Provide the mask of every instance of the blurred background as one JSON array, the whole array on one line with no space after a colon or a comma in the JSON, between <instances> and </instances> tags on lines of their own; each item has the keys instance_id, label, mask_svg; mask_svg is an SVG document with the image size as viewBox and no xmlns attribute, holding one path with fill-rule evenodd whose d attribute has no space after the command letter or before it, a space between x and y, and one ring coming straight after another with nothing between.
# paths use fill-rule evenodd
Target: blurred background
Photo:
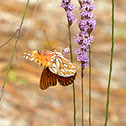
<instances>
[{"instance_id":1,"label":"blurred background","mask_svg":"<svg viewBox=\"0 0 126 126\"><path fill-rule=\"evenodd\" d=\"M72 85L64 87L58 84L54 87L51 87L44 91L39 88L39 84L41 73L43 68L34 63L28 62L22 58L22 54L26 51L33 49L48 50L46 49L55 48L59 51L63 48L67 47L69 43L68 38L68 33L66 15L65 11L60 6L62 0L49 1L51 0L30 0L30 4L27 13L23 26L17 48L8 77L4 92L3 98L0 104L0 126L73 126L73 106ZM95 29L92 34L94 37L94 41L91 46L92 50L92 126L103 126L105 118L106 92L107 88L111 43L111 0L95 0L96 10L93 12L96 16L97 24ZM108 126L126 126L126 80L125 82L126 74L126 54L125 50L126 42L126 6L125 8L126 1L121 0L119 1L115 1L115 38L114 59L112 76L110 97ZM19 27L26 4L26 0L0 0L0 45L7 41L15 32ZM2 87L5 76L12 52L16 38L14 37L9 43L0 49L0 88ZM78 75L75 80L76 94L77 122L77 126L81 126L81 96L80 73L80 63L76 61L76 55L74 55L74 64L77 68ZM88 126L88 69L85 69L84 86L84 121L86 126ZM71 28L72 36L76 36L79 30L78 28L79 14L78 4L77 0L72 0L73 4L75 4L77 8L74 12L78 20ZM73 42L73 54L75 50L79 46ZM44 34L44 30L50 44L50 47ZM65 56L70 60L69 53Z\"/></svg>"}]
</instances>

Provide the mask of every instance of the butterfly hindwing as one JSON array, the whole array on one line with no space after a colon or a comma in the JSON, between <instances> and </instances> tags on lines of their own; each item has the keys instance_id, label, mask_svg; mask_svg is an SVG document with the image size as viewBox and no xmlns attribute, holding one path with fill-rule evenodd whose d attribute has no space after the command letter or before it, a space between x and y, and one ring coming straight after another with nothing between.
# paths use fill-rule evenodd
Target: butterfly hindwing
<instances>
[{"instance_id":1,"label":"butterfly hindwing","mask_svg":"<svg viewBox=\"0 0 126 126\"><path fill-rule=\"evenodd\" d=\"M75 81L76 73L75 75L70 77L66 77L58 76L58 82L63 86L67 86L73 83L74 79Z\"/></svg>"},{"instance_id":2,"label":"butterfly hindwing","mask_svg":"<svg viewBox=\"0 0 126 126\"><path fill-rule=\"evenodd\" d=\"M53 73L63 77L67 77L74 76L76 74L76 70L73 64L69 61L60 53L58 53L60 55L57 55L57 53L51 58L49 65L49 70Z\"/></svg>"},{"instance_id":3,"label":"butterfly hindwing","mask_svg":"<svg viewBox=\"0 0 126 126\"><path fill-rule=\"evenodd\" d=\"M57 83L57 75L56 75L49 71L48 67L46 68L44 68L44 69L41 76L40 83L40 87L43 91L44 90L51 86L55 86Z\"/></svg>"},{"instance_id":4,"label":"butterfly hindwing","mask_svg":"<svg viewBox=\"0 0 126 126\"><path fill-rule=\"evenodd\" d=\"M29 51L23 54L23 57L29 61L32 61L42 66L47 67L49 62L50 62L52 55L52 54L47 51L33 50L31 51Z\"/></svg>"}]
</instances>

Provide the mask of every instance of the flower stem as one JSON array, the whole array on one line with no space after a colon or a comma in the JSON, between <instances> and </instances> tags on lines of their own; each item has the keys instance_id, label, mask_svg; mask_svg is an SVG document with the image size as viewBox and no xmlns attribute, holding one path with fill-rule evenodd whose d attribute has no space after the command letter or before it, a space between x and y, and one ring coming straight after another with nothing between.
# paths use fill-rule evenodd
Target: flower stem
<instances>
[{"instance_id":1,"label":"flower stem","mask_svg":"<svg viewBox=\"0 0 126 126\"><path fill-rule=\"evenodd\" d=\"M76 104L75 91L75 86L73 81L73 98L74 112L74 126L76 126ZM68 31L70 44L70 50L71 62L73 62L72 48L71 37L71 31L69 21L68 22Z\"/></svg>"},{"instance_id":2,"label":"flower stem","mask_svg":"<svg viewBox=\"0 0 126 126\"><path fill-rule=\"evenodd\" d=\"M82 119L81 120L82 126L84 126L84 120L83 122L84 118L84 106L83 101L84 103L83 90L83 82L84 74L83 76L84 69L82 61L81 64L81 89L82 101L82 109L81 107Z\"/></svg>"},{"instance_id":3,"label":"flower stem","mask_svg":"<svg viewBox=\"0 0 126 126\"><path fill-rule=\"evenodd\" d=\"M7 70L6 74L2 88L0 99L0 101L1 101L3 94L3 93L5 86L8 75L12 62L14 55L14 54L16 50L17 44L20 34L21 28L22 28L22 24L23 24L26 13L29 3L30 0L27 0L27 2L24 13L22 19L21 23L18 30L17 29L18 33L17 31L17 37L15 43L15 44L11 57Z\"/></svg>"},{"instance_id":4,"label":"flower stem","mask_svg":"<svg viewBox=\"0 0 126 126\"><path fill-rule=\"evenodd\" d=\"M91 47L89 45L89 126L91 126Z\"/></svg>"},{"instance_id":5,"label":"flower stem","mask_svg":"<svg viewBox=\"0 0 126 126\"><path fill-rule=\"evenodd\" d=\"M71 36L71 31L69 21L68 22L68 31L69 35L70 47L70 52L71 62L73 62L73 58L72 49Z\"/></svg>"},{"instance_id":6,"label":"flower stem","mask_svg":"<svg viewBox=\"0 0 126 126\"><path fill-rule=\"evenodd\" d=\"M109 102L110 88L111 79L112 69L113 58L114 50L114 0L112 0L112 42L111 53L110 66L109 76L108 83L107 92L107 96L106 109L106 115L105 122L104 126L107 126L108 118Z\"/></svg>"}]
</instances>

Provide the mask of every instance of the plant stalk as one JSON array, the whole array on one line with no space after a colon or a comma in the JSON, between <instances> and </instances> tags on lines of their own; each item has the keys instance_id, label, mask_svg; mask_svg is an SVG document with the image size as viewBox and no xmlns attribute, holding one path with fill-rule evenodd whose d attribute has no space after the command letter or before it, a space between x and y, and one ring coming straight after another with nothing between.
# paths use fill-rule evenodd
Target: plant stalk
<instances>
[{"instance_id":1,"label":"plant stalk","mask_svg":"<svg viewBox=\"0 0 126 126\"><path fill-rule=\"evenodd\" d=\"M82 100L82 104L81 108L82 106L81 111L81 115L82 113L81 117L82 115L81 120L82 126L84 126L84 103L83 105L84 101L84 97L83 90L83 85L84 73L83 74L84 70L83 63L81 61L81 92Z\"/></svg>"},{"instance_id":2,"label":"plant stalk","mask_svg":"<svg viewBox=\"0 0 126 126\"><path fill-rule=\"evenodd\" d=\"M74 126L76 126L76 103L75 90L75 85L73 81L73 99L74 113ZM68 22L68 32L69 36L70 48L70 53L71 61L73 64L73 59L72 48L71 35L71 31L69 21Z\"/></svg>"},{"instance_id":3,"label":"plant stalk","mask_svg":"<svg viewBox=\"0 0 126 126\"><path fill-rule=\"evenodd\" d=\"M27 2L24 13L22 19L21 23L18 30L17 29L18 33L17 31L17 37L15 43L15 44L11 57L7 70L4 81L1 92L0 102L2 99L3 93L5 86L8 75L12 62L14 55L14 54L16 50L18 39L19 41L20 34L24 20L26 13L29 3L30 0L27 0Z\"/></svg>"},{"instance_id":4,"label":"plant stalk","mask_svg":"<svg viewBox=\"0 0 126 126\"><path fill-rule=\"evenodd\" d=\"M91 126L91 47L89 45L89 126Z\"/></svg>"},{"instance_id":5,"label":"plant stalk","mask_svg":"<svg viewBox=\"0 0 126 126\"><path fill-rule=\"evenodd\" d=\"M104 126L107 126L108 118L109 105L109 101L110 89L111 78L112 72L112 65L113 61L114 47L114 0L112 0L112 40L111 53L110 65L109 76L108 83L107 92L107 96L106 109L106 114Z\"/></svg>"}]
</instances>

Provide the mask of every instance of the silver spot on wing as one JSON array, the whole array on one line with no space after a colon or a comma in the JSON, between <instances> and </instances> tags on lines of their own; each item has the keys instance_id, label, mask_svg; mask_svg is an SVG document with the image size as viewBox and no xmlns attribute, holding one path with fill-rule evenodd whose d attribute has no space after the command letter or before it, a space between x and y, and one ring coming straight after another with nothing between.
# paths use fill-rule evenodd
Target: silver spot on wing
<instances>
[{"instance_id":1,"label":"silver spot on wing","mask_svg":"<svg viewBox=\"0 0 126 126\"><path fill-rule=\"evenodd\" d=\"M67 72L68 72L66 68L62 68Z\"/></svg>"},{"instance_id":2,"label":"silver spot on wing","mask_svg":"<svg viewBox=\"0 0 126 126\"><path fill-rule=\"evenodd\" d=\"M55 72L51 69L53 68L49 68L49 70L53 73Z\"/></svg>"},{"instance_id":3,"label":"silver spot on wing","mask_svg":"<svg viewBox=\"0 0 126 126\"><path fill-rule=\"evenodd\" d=\"M51 58L50 62L54 62L53 58L52 60Z\"/></svg>"},{"instance_id":4,"label":"silver spot on wing","mask_svg":"<svg viewBox=\"0 0 126 126\"><path fill-rule=\"evenodd\" d=\"M38 51L33 51L33 53L36 53Z\"/></svg>"},{"instance_id":5,"label":"silver spot on wing","mask_svg":"<svg viewBox=\"0 0 126 126\"><path fill-rule=\"evenodd\" d=\"M57 74L57 72L56 68L52 68L55 74Z\"/></svg>"},{"instance_id":6,"label":"silver spot on wing","mask_svg":"<svg viewBox=\"0 0 126 126\"><path fill-rule=\"evenodd\" d=\"M28 59L28 56L26 56L25 59Z\"/></svg>"},{"instance_id":7,"label":"silver spot on wing","mask_svg":"<svg viewBox=\"0 0 126 126\"><path fill-rule=\"evenodd\" d=\"M52 59L57 56L55 55L54 55L50 58Z\"/></svg>"},{"instance_id":8,"label":"silver spot on wing","mask_svg":"<svg viewBox=\"0 0 126 126\"><path fill-rule=\"evenodd\" d=\"M54 53L58 55L58 56L63 55L59 52Z\"/></svg>"},{"instance_id":9,"label":"silver spot on wing","mask_svg":"<svg viewBox=\"0 0 126 126\"><path fill-rule=\"evenodd\" d=\"M56 58L61 62L59 63L63 63L61 59L60 58Z\"/></svg>"},{"instance_id":10,"label":"silver spot on wing","mask_svg":"<svg viewBox=\"0 0 126 126\"><path fill-rule=\"evenodd\" d=\"M60 75L63 76L63 74L64 73L60 72Z\"/></svg>"},{"instance_id":11,"label":"silver spot on wing","mask_svg":"<svg viewBox=\"0 0 126 126\"><path fill-rule=\"evenodd\" d=\"M56 64L54 63L53 62L52 67L56 68Z\"/></svg>"},{"instance_id":12,"label":"silver spot on wing","mask_svg":"<svg viewBox=\"0 0 126 126\"><path fill-rule=\"evenodd\" d=\"M76 72L70 69L67 71L73 72L71 73L75 73Z\"/></svg>"},{"instance_id":13,"label":"silver spot on wing","mask_svg":"<svg viewBox=\"0 0 126 126\"><path fill-rule=\"evenodd\" d=\"M32 58L31 57L30 61L34 61L36 59Z\"/></svg>"},{"instance_id":14,"label":"silver spot on wing","mask_svg":"<svg viewBox=\"0 0 126 126\"><path fill-rule=\"evenodd\" d=\"M68 62L68 64L72 65L72 63Z\"/></svg>"},{"instance_id":15,"label":"silver spot on wing","mask_svg":"<svg viewBox=\"0 0 126 126\"><path fill-rule=\"evenodd\" d=\"M61 55L60 57L66 61L69 61Z\"/></svg>"},{"instance_id":16,"label":"silver spot on wing","mask_svg":"<svg viewBox=\"0 0 126 126\"><path fill-rule=\"evenodd\" d=\"M72 75L67 74L63 77L70 77Z\"/></svg>"},{"instance_id":17,"label":"silver spot on wing","mask_svg":"<svg viewBox=\"0 0 126 126\"><path fill-rule=\"evenodd\" d=\"M58 60L59 59L56 59L56 63L58 68L60 68L60 64Z\"/></svg>"},{"instance_id":18,"label":"silver spot on wing","mask_svg":"<svg viewBox=\"0 0 126 126\"><path fill-rule=\"evenodd\" d=\"M62 72L66 72L62 69L61 70Z\"/></svg>"},{"instance_id":19,"label":"silver spot on wing","mask_svg":"<svg viewBox=\"0 0 126 126\"><path fill-rule=\"evenodd\" d=\"M70 67L75 68L73 65Z\"/></svg>"},{"instance_id":20,"label":"silver spot on wing","mask_svg":"<svg viewBox=\"0 0 126 126\"><path fill-rule=\"evenodd\" d=\"M66 67L68 67L68 65L66 64L63 65Z\"/></svg>"},{"instance_id":21,"label":"silver spot on wing","mask_svg":"<svg viewBox=\"0 0 126 126\"><path fill-rule=\"evenodd\" d=\"M31 56L31 53L29 53L28 56Z\"/></svg>"}]
</instances>

